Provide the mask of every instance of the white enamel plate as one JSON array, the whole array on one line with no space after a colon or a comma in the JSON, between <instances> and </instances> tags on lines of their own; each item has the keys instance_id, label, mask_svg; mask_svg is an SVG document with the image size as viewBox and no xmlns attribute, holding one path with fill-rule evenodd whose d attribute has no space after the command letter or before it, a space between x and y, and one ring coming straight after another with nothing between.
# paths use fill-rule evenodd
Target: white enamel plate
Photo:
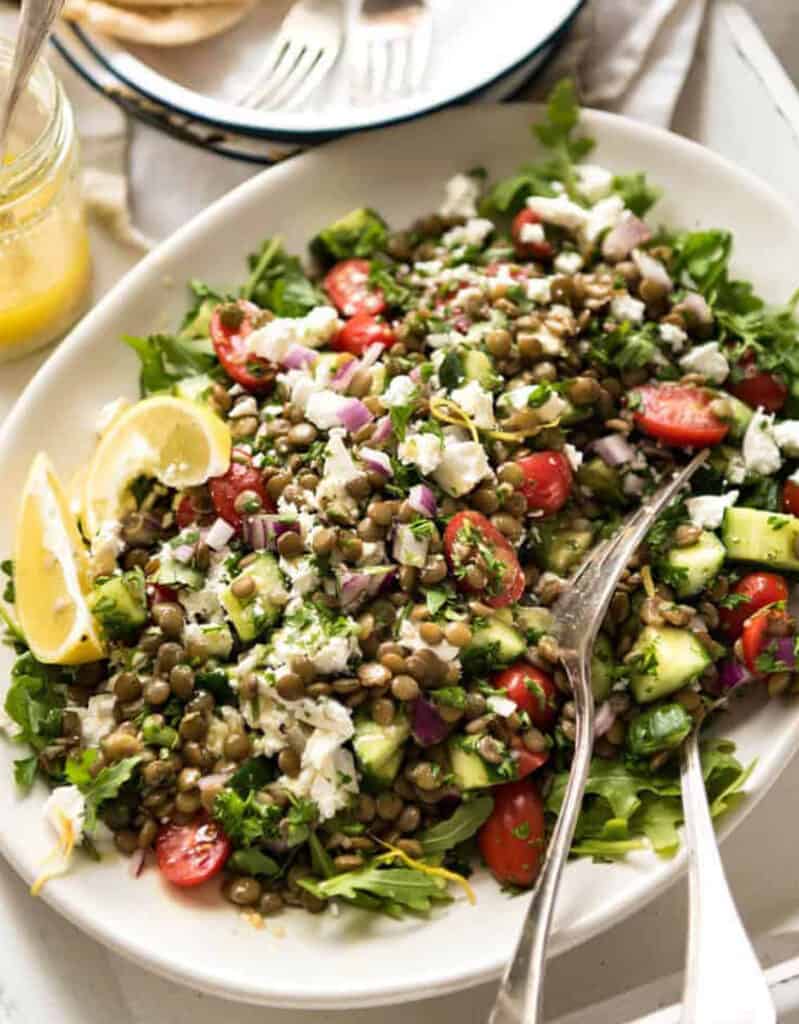
<instances>
[{"instance_id":1,"label":"white enamel plate","mask_svg":"<svg viewBox=\"0 0 799 1024\"><path fill-rule=\"evenodd\" d=\"M20 400L0 435L4 501L0 501L0 554L11 550L15 505L29 462L38 449L48 450L66 480L92 450L94 425L100 407L119 395L135 397L138 368L133 354L116 340L121 336L168 329L179 321L186 300L182 282L195 277L223 285L242 281L245 257L267 235L281 234L298 253L318 228L355 206L372 205L397 227L438 206L443 182L456 171L483 165L493 177L508 173L531 156L530 124L537 114L529 105L456 109L421 121L329 144L266 171L221 200L152 253L105 298L45 365ZM113 857L97 865L79 856L70 875L49 882L42 897L58 911L104 944L172 979L232 998L280 1006L330 1008L400 1002L455 990L496 977L510 955L526 901L505 895L484 873L476 876L477 907L458 899L426 920L389 921L354 912L311 916L295 910L257 931L218 897L215 889L185 896L167 888L152 867L134 881L124 861ZM599 141L596 160L618 171L643 169L665 190L653 220L684 227L722 226L735 232L735 272L752 279L770 300L785 300L792 291L799 254L799 218L774 192L720 158L680 138L608 115L589 113L584 123ZM553 953L580 943L640 907L677 878L684 860L665 862L641 852L624 864L571 863L565 872L552 942ZM736 740L742 760L760 759L748 785L749 797L723 824L729 831L766 791L788 759L799 731L799 703L777 700L765 705L755 694L728 717L723 732ZM21 800L15 791L11 768L20 748L0 741L0 849L27 881L34 879L54 840L42 817L43 787ZM0 676L7 678L11 652L0 652Z\"/></svg>"}]
</instances>

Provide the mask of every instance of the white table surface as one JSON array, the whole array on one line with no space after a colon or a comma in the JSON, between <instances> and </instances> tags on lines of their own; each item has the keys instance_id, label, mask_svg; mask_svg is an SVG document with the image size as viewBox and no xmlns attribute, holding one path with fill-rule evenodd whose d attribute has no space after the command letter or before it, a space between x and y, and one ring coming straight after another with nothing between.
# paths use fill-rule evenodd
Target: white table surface
<instances>
[{"instance_id":1,"label":"white table surface","mask_svg":"<svg viewBox=\"0 0 799 1024\"><path fill-rule=\"evenodd\" d=\"M378 1018L384 1024L434 1021L438 1024L477 1024L484 1021L494 993L491 984L458 995L380 1010L314 1013L268 1010L226 1003L162 980L106 951L30 896L17 876L0 860L0 1024L29 1024L34 1021L65 1024L217 1024L223 1019L235 1024L310 1024L310 1020L366 1024ZM679 104L674 126L756 171L795 200L799 171L799 100L758 34L735 4L717 3L704 32L701 53ZM568 1015L568 1024L635 1020L678 997L686 915L686 886L679 884L631 918L583 946L552 961L546 994L549 1020ZM723 847L724 862L742 913L766 965L782 963L799 954L799 874L796 869L796 850L799 845L799 761L794 758L772 790ZM95 231L96 298L100 298L136 258L124 256ZM47 354L0 368L0 419L4 418L15 399ZM643 994L628 996L624 1006L597 1008L598 1003L643 985ZM784 1021L797 1019L786 1009L795 1002L783 995ZM793 973L783 965L781 977Z\"/></svg>"}]
</instances>

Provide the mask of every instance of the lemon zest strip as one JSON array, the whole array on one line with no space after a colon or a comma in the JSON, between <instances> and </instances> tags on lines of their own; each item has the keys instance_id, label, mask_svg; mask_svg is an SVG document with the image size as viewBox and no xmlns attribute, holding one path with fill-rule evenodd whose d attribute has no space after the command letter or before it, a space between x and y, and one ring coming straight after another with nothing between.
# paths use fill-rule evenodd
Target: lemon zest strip
<instances>
[{"instance_id":1,"label":"lemon zest strip","mask_svg":"<svg viewBox=\"0 0 799 1024\"><path fill-rule=\"evenodd\" d=\"M470 904L476 905L476 896L473 889L465 878L457 873L441 867L436 867L412 858L402 850L382 840L377 840L381 845L387 848L389 852L376 858L377 862L388 863L397 858L407 866L424 874L451 882L460 886L465 892Z\"/></svg>"}]
</instances>

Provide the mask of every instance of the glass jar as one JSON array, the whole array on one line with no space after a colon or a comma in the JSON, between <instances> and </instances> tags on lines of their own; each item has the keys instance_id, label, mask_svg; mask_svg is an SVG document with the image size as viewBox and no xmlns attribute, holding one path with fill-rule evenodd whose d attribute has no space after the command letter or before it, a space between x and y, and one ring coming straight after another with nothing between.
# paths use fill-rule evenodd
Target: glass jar
<instances>
[{"instance_id":1,"label":"glass jar","mask_svg":"<svg viewBox=\"0 0 799 1024\"><path fill-rule=\"evenodd\" d=\"M84 311L88 302L91 276L88 236L80 189L78 146L72 109L61 86L45 62L40 60L17 107L0 167L0 362L18 357L47 344L64 334ZM0 96L4 95L14 47L6 40L0 40Z\"/></svg>"}]
</instances>

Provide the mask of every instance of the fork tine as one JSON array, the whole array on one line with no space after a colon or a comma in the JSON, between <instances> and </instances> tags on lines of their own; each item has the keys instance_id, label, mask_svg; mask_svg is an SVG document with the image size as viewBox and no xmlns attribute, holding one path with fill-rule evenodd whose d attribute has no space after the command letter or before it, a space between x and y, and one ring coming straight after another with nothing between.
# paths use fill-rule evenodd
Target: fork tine
<instances>
[{"instance_id":1,"label":"fork tine","mask_svg":"<svg viewBox=\"0 0 799 1024\"><path fill-rule=\"evenodd\" d=\"M384 40L373 40L369 43L368 52L369 65L368 84L368 91L373 99L378 99L384 94L388 72L388 46Z\"/></svg>"},{"instance_id":2,"label":"fork tine","mask_svg":"<svg viewBox=\"0 0 799 1024\"><path fill-rule=\"evenodd\" d=\"M320 51L315 48L306 47L301 53L296 63L289 74L280 87L272 96L270 100L270 106L279 107L293 96L294 92L301 87L305 79L319 61Z\"/></svg>"},{"instance_id":3,"label":"fork tine","mask_svg":"<svg viewBox=\"0 0 799 1024\"><path fill-rule=\"evenodd\" d=\"M312 94L318 87L326 76L335 61L335 52L324 48L319 54L317 61L312 67L303 83L285 105L286 109L293 110L299 108Z\"/></svg>"},{"instance_id":4,"label":"fork tine","mask_svg":"<svg viewBox=\"0 0 799 1024\"><path fill-rule=\"evenodd\" d=\"M257 89L252 89L245 105L252 107L259 107L266 103L271 94L280 87L292 71L302 52L302 46L293 40L288 40L280 59L267 76L262 80Z\"/></svg>"},{"instance_id":5,"label":"fork tine","mask_svg":"<svg viewBox=\"0 0 799 1024\"><path fill-rule=\"evenodd\" d=\"M390 67L387 87L389 93L396 96L403 92L409 53L409 43L407 38L397 38L388 42L390 53Z\"/></svg>"},{"instance_id":6,"label":"fork tine","mask_svg":"<svg viewBox=\"0 0 799 1024\"><path fill-rule=\"evenodd\" d=\"M408 80L408 86L411 91L416 91L420 88L427 68L432 42L432 20L428 11L419 21L410 38L409 46L410 54Z\"/></svg>"},{"instance_id":7,"label":"fork tine","mask_svg":"<svg viewBox=\"0 0 799 1024\"><path fill-rule=\"evenodd\" d=\"M285 50L290 46L290 40L286 32L281 32L269 49L264 65L260 68L252 82L238 100L241 105L251 105L251 98L257 94L264 88L270 77L277 68L285 54Z\"/></svg>"}]
</instances>

